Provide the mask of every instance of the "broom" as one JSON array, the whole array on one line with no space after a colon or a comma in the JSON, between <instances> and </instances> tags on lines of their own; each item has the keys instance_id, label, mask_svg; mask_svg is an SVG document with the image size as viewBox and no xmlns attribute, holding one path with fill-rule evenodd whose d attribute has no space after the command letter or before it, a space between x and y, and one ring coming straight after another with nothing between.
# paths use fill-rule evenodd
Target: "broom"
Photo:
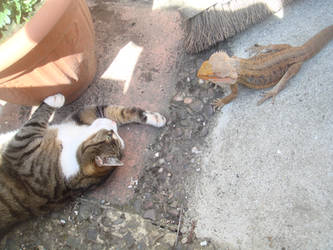
<instances>
[{"instance_id":1,"label":"broom","mask_svg":"<svg viewBox=\"0 0 333 250\"><path fill-rule=\"evenodd\" d=\"M209 48L217 43L235 35L236 34L261 21L270 15L277 12L284 6L292 2L294 0L215 0L212 5L212 1L208 1L209 6L195 6L195 2L191 7L187 6L179 9L182 14L185 18L185 35L184 46L187 53L197 53Z\"/></svg>"}]
</instances>

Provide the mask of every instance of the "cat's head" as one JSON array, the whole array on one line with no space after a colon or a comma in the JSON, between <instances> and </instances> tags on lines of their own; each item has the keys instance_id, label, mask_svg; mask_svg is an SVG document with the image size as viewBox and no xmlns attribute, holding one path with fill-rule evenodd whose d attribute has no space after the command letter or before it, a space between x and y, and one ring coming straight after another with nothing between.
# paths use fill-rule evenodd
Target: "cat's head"
<instances>
[{"instance_id":1,"label":"cat's head","mask_svg":"<svg viewBox=\"0 0 333 250\"><path fill-rule=\"evenodd\" d=\"M122 156L122 152L124 148L124 144L122 140L119 136L116 130L112 129L100 129L85 140L80 146L77 151L77 157L82 173L87 176L103 176L107 174L116 167L124 165L120 160Z\"/></svg>"}]
</instances>

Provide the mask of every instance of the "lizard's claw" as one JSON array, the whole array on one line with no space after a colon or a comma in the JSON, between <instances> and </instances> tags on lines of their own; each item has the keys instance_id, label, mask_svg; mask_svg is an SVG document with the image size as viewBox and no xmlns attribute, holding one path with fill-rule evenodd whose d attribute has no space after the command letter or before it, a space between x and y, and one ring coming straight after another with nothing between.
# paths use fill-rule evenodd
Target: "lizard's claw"
<instances>
[{"instance_id":1,"label":"lizard's claw","mask_svg":"<svg viewBox=\"0 0 333 250\"><path fill-rule=\"evenodd\" d=\"M222 98L218 98L214 100L211 104L213 107L214 112L222 109L225 104L222 100Z\"/></svg>"},{"instance_id":2,"label":"lizard's claw","mask_svg":"<svg viewBox=\"0 0 333 250\"><path fill-rule=\"evenodd\" d=\"M274 104L275 100L275 98L277 94L276 92L271 90L271 91L264 92L262 95L263 96L257 103L257 105L260 105L267 100L267 99L272 98L272 104Z\"/></svg>"}]
</instances>

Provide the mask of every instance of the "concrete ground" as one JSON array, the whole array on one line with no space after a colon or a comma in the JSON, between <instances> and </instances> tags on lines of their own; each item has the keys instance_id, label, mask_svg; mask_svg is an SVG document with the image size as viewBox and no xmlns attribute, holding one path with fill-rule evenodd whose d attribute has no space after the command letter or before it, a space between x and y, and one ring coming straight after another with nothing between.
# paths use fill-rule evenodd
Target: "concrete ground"
<instances>
[{"instance_id":1,"label":"concrete ground","mask_svg":"<svg viewBox=\"0 0 333 250\"><path fill-rule=\"evenodd\" d=\"M198 237L208 237L221 245L222 249L333 249L333 97L333 40L322 51L309 61L305 62L300 71L277 97L273 105L270 100L259 106L255 106L260 97L261 91L250 90L244 87L240 89L238 98L228 105L218 114L215 127L207 139L202 159L202 174L193 178L193 185L188 186L189 201L188 224L193 220L197 221L195 232ZM279 16L274 16L228 41L232 53L237 56L246 57L245 49L255 44L288 43L292 45L300 45L323 28L333 24L333 2L329 0L321 0L298 1L284 9Z\"/></svg>"}]
</instances>

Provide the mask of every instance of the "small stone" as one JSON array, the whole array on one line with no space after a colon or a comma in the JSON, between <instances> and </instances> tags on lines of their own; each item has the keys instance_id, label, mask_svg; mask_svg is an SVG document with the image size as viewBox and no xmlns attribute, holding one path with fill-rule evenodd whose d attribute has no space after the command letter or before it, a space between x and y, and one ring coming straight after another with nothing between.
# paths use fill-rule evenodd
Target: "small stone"
<instances>
[{"instance_id":1,"label":"small stone","mask_svg":"<svg viewBox=\"0 0 333 250\"><path fill-rule=\"evenodd\" d=\"M186 79L187 82L190 82L191 80L190 76L189 78L188 76Z\"/></svg>"},{"instance_id":2,"label":"small stone","mask_svg":"<svg viewBox=\"0 0 333 250\"><path fill-rule=\"evenodd\" d=\"M97 230L95 228L91 227L89 229L88 227L87 233L86 235L88 240L92 241L96 241L97 237Z\"/></svg>"},{"instance_id":3,"label":"small stone","mask_svg":"<svg viewBox=\"0 0 333 250\"><path fill-rule=\"evenodd\" d=\"M173 175L170 173L168 173L167 176L170 177Z\"/></svg>"},{"instance_id":4,"label":"small stone","mask_svg":"<svg viewBox=\"0 0 333 250\"><path fill-rule=\"evenodd\" d=\"M197 168L196 171L199 172L201 171L201 168Z\"/></svg>"},{"instance_id":5,"label":"small stone","mask_svg":"<svg viewBox=\"0 0 333 250\"><path fill-rule=\"evenodd\" d=\"M177 201L174 200L170 205L170 207L175 208L179 207L178 206L178 205Z\"/></svg>"},{"instance_id":6,"label":"small stone","mask_svg":"<svg viewBox=\"0 0 333 250\"><path fill-rule=\"evenodd\" d=\"M144 210L150 209L153 208L153 202L151 201L144 201L143 206Z\"/></svg>"},{"instance_id":7,"label":"small stone","mask_svg":"<svg viewBox=\"0 0 333 250\"><path fill-rule=\"evenodd\" d=\"M191 127L192 123L193 122L189 119L184 120L180 121L180 125L188 128Z\"/></svg>"},{"instance_id":8,"label":"small stone","mask_svg":"<svg viewBox=\"0 0 333 250\"><path fill-rule=\"evenodd\" d=\"M74 210L74 213L76 216L80 213L78 211Z\"/></svg>"},{"instance_id":9,"label":"small stone","mask_svg":"<svg viewBox=\"0 0 333 250\"><path fill-rule=\"evenodd\" d=\"M105 203L105 200L101 200L100 203L102 205L106 204Z\"/></svg>"},{"instance_id":10,"label":"small stone","mask_svg":"<svg viewBox=\"0 0 333 250\"><path fill-rule=\"evenodd\" d=\"M82 246L81 241L80 243L80 238L79 237L71 236L73 235L68 235L66 242L67 245L70 246L71 249L80 249Z\"/></svg>"},{"instance_id":11,"label":"small stone","mask_svg":"<svg viewBox=\"0 0 333 250\"><path fill-rule=\"evenodd\" d=\"M84 204L80 206L79 213L80 217L84 220L88 219L90 217L91 213L90 207L85 204Z\"/></svg>"},{"instance_id":12,"label":"small stone","mask_svg":"<svg viewBox=\"0 0 333 250\"><path fill-rule=\"evenodd\" d=\"M190 128L186 129L185 128L184 135L186 139L191 139L192 135L192 129Z\"/></svg>"},{"instance_id":13,"label":"small stone","mask_svg":"<svg viewBox=\"0 0 333 250\"><path fill-rule=\"evenodd\" d=\"M60 219L60 221L61 225L65 225L66 223L67 222L63 219Z\"/></svg>"},{"instance_id":14,"label":"small stone","mask_svg":"<svg viewBox=\"0 0 333 250\"><path fill-rule=\"evenodd\" d=\"M128 250L129 249L133 248L134 243L135 245L135 240L129 231L124 237L123 235L122 242L123 240L126 244Z\"/></svg>"},{"instance_id":15,"label":"small stone","mask_svg":"<svg viewBox=\"0 0 333 250\"><path fill-rule=\"evenodd\" d=\"M157 152L154 154L155 158L159 157L160 153L159 155L159 152Z\"/></svg>"},{"instance_id":16,"label":"small stone","mask_svg":"<svg viewBox=\"0 0 333 250\"><path fill-rule=\"evenodd\" d=\"M104 226L107 227L111 227L112 225L112 220L108 217L103 217L101 221Z\"/></svg>"},{"instance_id":17,"label":"small stone","mask_svg":"<svg viewBox=\"0 0 333 250\"><path fill-rule=\"evenodd\" d=\"M200 242L200 246L204 247L208 245L208 243L205 239L205 241Z\"/></svg>"},{"instance_id":18,"label":"small stone","mask_svg":"<svg viewBox=\"0 0 333 250\"><path fill-rule=\"evenodd\" d=\"M205 106L202 111L202 112L206 119L208 119L214 114L214 110L212 106L213 105L205 105Z\"/></svg>"},{"instance_id":19,"label":"small stone","mask_svg":"<svg viewBox=\"0 0 333 250\"><path fill-rule=\"evenodd\" d=\"M114 221L113 222L114 225L118 225L123 223L125 219L126 218L124 218L120 216L119 218Z\"/></svg>"},{"instance_id":20,"label":"small stone","mask_svg":"<svg viewBox=\"0 0 333 250\"><path fill-rule=\"evenodd\" d=\"M182 238L181 242L182 244L186 244L188 242L187 237L183 237L185 238Z\"/></svg>"},{"instance_id":21,"label":"small stone","mask_svg":"<svg viewBox=\"0 0 333 250\"><path fill-rule=\"evenodd\" d=\"M176 233L174 233L168 232L170 233L166 233L163 238L163 241L170 246L174 246L177 239L177 237Z\"/></svg>"},{"instance_id":22,"label":"small stone","mask_svg":"<svg viewBox=\"0 0 333 250\"><path fill-rule=\"evenodd\" d=\"M191 109L192 111L193 109L193 111L198 113L202 111L204 107L204 104L199 100L197 100L193 102L189 105Z\"/></svg>"},{"instance_id":23,"label":"small stone","mask_svg":"<svg viewBox=\"0 0 333 250\"><path fill-rule=\"evenodd\" d=\"M143 218L153 220L153 221L156 220L156 213L155 209L150 209L144 212L146 213L143 214Z\"/></svg>"},{"instance_id":24,"label":"small stone","mask_svg":"<svg viewBox=\"0 0 333 250\"><path fill-rule=\"evenodd\" d=\"M161 165L163 165L165 163L165 159L163 158L162 158L158 160L158 164Z\"/></svg>"},{"instance_id":25,"label":"small stone","mask_svg":"<svg viewBox=\"0 0 333 250\"><path fill-rule=\"evenodd\" d=\"M179 213L179 211L177 209L173 208L172 208L168 210L168 213L172 216L177 217Z\"/></svg>"},{"instance_id":26,"label":"small stone","mask_svg":"<svg viewBox=\"0 0 333 250\"><path fill-rule=\"evenodd\" d=\"M200 85L205 83L206 82L202 79L199 79L198 81L198 85L199 83Z\"/></svg>"},{"instance_id":27,"label":"small stone","mask_svg":"<svg viewBox=\"0 0 333 250\"><path fill-rule=\"evenodd\" d=\"M173 98L174 101L179 102L184 100L184 94L180 92L181 93L177 93Z\"/></svg>"},{"instance_id":28,"label":"small stone","mask_svg":"<svg viewBox=\"0 0 333 250\"><path fill-rule=\"evenodd\" d=\"M193 101L193 99L189 97L187 97L184 99L184 103L187 104L191 104Z\"/></svg>"},{"instance_id":29,"label":"small stone","mask_svg":"<svg viewBox=\"0 0 333 250\"><path fill-rule=\"evenodd\" d=\"M183 135L183 130L181 128L177 127L174 131L174 133L175 137L179 137Z\"/></svg>"},{"instance_id":30,"label":"small stone","mask_svg":"<svg viewBox=\"0 0 333 250\"><path fill-rule=\"evenodd\" d=\"M204 137L208 135L209 131L209 130L208 126L204 126L200 132L200 136Z\"/></svg>"},{"instance_id":31,"label":"small stone","mask_svg":"<svg viewBox=\"0 0 333 250\"><path fill-rule=\"evenodd\" d=\"M163 168L159 168L158 173L162 173L164 169Z\"/></svg>"},{"instance_id":32,"label":"small stone","mask_svg":"<svg viewBox=\"0 0 333 250\"><path fill-rule=\"evenodd\" d=\"M198 150L197 147L193 147L191 151L192 153L197 154L201 153L202 152Z\"/></svg>"}]
</instances>

